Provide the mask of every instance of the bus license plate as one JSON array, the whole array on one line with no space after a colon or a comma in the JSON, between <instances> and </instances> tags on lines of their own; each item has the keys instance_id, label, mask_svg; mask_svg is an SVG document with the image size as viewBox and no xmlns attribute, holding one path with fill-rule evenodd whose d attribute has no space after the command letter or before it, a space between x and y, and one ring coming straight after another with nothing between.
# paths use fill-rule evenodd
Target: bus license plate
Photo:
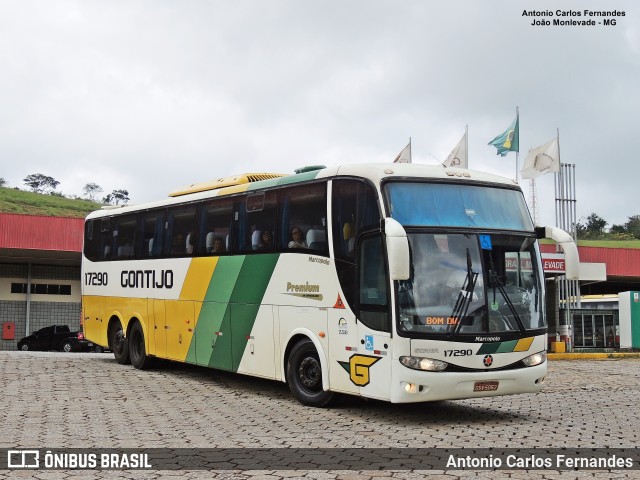
<instances>
[{"instance_id":1,"label":"bus license plate","mask_svg":"<svg viewBox=\"0 0 640 480\"><path fill-rule=\"evenodd\" d=\"M474 383L474 387L473 391L476 392L480 392L495 391L498 389L499 383L498 381L479 381Z\"/></svg>"}]
</instances>

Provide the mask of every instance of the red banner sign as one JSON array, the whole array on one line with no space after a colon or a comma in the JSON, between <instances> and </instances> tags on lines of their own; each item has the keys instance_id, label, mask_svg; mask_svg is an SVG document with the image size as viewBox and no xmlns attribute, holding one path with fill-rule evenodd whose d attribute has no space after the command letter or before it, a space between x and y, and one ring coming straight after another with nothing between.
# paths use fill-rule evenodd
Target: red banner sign
<instances>
[{"instance_id":1,"label":"red banner sign","mask_svg":"<svg viewBox=\"0 0 640 480\"><path fill-rule=\"evenodd\" d=\"M544 273L554 273L565 274L565 259L564 254L554 254L542 253L542 265Z\"/></svg>"}]
</instances>

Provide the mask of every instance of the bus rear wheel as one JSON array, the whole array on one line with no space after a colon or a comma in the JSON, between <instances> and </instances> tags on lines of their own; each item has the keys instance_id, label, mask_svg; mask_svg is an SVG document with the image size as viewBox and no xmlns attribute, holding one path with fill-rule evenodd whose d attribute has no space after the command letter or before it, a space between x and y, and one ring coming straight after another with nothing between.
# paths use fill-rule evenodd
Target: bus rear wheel
<instances>
[{"instance_id":1,"label":"bus rear wheel","mask_svg":"<svg viewBox=\"0 0 640 480\"><path fill-rule=\"evenodd\" d=\"M288 384L291 391L295 398L303 404L308 406L321 407L327 406L333 398L333 393L324 391L322 387L322 369L318 353L312 341L307 339L296 344L293 348L288 358L286 375Z\"/></svg>"},{"instance_id":2,"label":"bus rear wheel","mask_svg":"<svg viewBox=\"0 0 640 480\"><path fill-rule=\"evenodd\" d=\"M128 339L130 359L131 359L131 363L135 368L143 370L151 368L153 363L153 358L147 355L146 354L144 334L142 327L139 322L136 321L131 328Z\"/></svg>"},{"instance_id":3,"label":"bus rear wheel","mask_svg":"<svg viewBox=\"0 0 640 480\"><path fill-rule=\"evenodd\" d=\"M119 320L116 320L110 327L108 335L109 347L113 352L115 358L118 363L124 365L130 363L130 359L128 343L128 339L124 336L124 332L121 324Z\"/></svg>"}]
</instances>

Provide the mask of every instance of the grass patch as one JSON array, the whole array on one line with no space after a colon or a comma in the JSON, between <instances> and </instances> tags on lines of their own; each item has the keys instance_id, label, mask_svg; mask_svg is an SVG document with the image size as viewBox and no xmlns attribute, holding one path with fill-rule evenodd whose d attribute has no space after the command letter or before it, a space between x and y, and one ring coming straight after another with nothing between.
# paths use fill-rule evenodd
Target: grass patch
<instances>
[{"instance_id":1,"label":"grass patch","mask_svg":"<svg viewBox=\"0 0 640 480\"><path fill-rule=\"evenodd\" d=\"M87 200L79 199L75 199L35 193L4 187L0 189L0 212L9 213L48 216L71 217L84 217L91 212L100 209L102 205L98 203Z\"/></svg>"},{"instance_id":2,"label":"grass patch","mask_svg":"<svg viewBox=\"0 0 640 480\"><path fill-rule=\"evenodd\" d=\"M611 248L619 248L636 249L640 249L640 240L636 239L637 240L578 240L578 246L592 247ZM555 244L554 240L546 239L541 239L539 242L542 244Z\"/></svg>"},{"instance_id":3,"label":"grass patch","mask_svg":"<svg viewBox=\"0 0 640 480\"><path fill-rule=\"evenodd\" d=\"M640 248L640 240L578 240L578 246L600 247L605 248L624 248L635 249Z\"/></svg>"}]
</instances>

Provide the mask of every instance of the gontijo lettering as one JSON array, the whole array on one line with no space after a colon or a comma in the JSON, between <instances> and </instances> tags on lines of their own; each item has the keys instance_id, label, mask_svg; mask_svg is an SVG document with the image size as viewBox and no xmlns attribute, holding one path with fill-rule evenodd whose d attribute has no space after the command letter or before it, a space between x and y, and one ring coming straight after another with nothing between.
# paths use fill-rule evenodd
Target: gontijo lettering
<instances>
[{"instance_id":1,"label":"gontijo lettering","mask_svg":"<svg viewBox=\"0 0 640 480\"><path fill-rule=\"evenodd\" d=\"M124 288L164 288L169 289L173 288L174 280L174 275L172 270L162 270L158 271L154 270L123 270L120 275L121 281L121 286Z\"/></svg>"}]
</instances>

